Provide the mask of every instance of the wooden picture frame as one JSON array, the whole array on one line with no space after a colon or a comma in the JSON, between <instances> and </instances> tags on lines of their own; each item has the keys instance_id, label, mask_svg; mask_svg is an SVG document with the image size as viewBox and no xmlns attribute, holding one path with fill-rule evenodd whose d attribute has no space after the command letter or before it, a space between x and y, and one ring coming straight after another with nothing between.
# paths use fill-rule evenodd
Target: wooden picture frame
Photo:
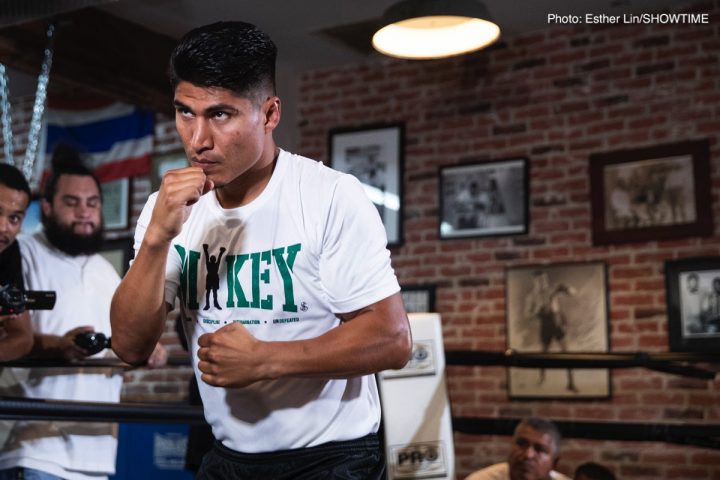
<instances>
[{"instance_id":1,"label":"wooden picture frame","mask_svg":"<svg viewBox=\"0 0 720 480\"><path fill-rule=\"evenodd\" d=\"M609 337L606 266L604 262L584 262L514 267L506 269L507 341L508 348L521 353L552 353L567 352L588 353L609 351ZM610 369L543 369L510 367L508 371L508 394L511 399L565 399L572 400L609 398L611 393Z\"/></svg>"},{"instance_id":2,"label":"wooden picture frame","mask_svg":"<svg viewBox=\"0 0 720 480\"><path fill-rule=\"evenodd\" d=\"M329 165L336 170L352 174L360 180L366 193L377 209L387 232L388 247L399 247L403 241L403 203L402 198L404 158L404 124L378 124L349 128L337 128L329 131Z\"/></svg>"},{"instance_id":3,"label":"wooden picture frame","mask_svg":"<svg viewBox=\"0 0 720 480\"><path fill-rule=\"evenodd\" d=\"M665 261L666 297L668 324L668 340L670 352L717 352L720 348L720 257L693 257Z\"/></svg>"},{"instance_id":4,"label":"wooden picture frame","mask_svg":"<svg viewBox=\"0 0 720 480\"><path fill-rule=\"evenodd\" d=\"M709 158L709 140L698 140L590 155L590 178L593 225L593 241L595 245L616 243L650 241L695 236L712 235L713 229Z\"/></svg>"},{"instance_id":5,"label":"wooden picture frame","mask_svg":"<svg viewBox=\"0 0 720 480\"><path fill-rule=\"evenodd\" d=\"M447 239L492 236L520 235L528 233L529 217L528 199L529 195L529 163L527 157L441 167L439 171L439 196L440 202L439 239Z\"/></svg>"}]
</instances>

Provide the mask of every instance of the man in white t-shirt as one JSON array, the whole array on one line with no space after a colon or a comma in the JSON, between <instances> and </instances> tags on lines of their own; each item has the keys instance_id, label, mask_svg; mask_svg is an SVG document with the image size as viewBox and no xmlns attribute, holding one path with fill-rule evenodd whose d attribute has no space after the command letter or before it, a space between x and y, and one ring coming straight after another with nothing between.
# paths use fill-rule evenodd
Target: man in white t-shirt
<instances>
[{"instance_id":1,"label":"man in white t-shirt","mask_svg":"<svg viewBox=\"0 0 720 480\"><path fill-rule=\"evenodd\" d=\"M22 272L27 289L54 291L58 294L53 310L37 310L30 312L34 341L30 357L55 360L81 360L91 356L113 356L108 348L95 352L79 346L75 339L77 335L94 331L111 337L110 302L120 279L114 267L99 253L103 237L101 189L98 182L89 169L81 165L79 157L72 163L55 168L46 183L42 204L43 230L32 235L18 237L22 258ZM110 423L63 421L18 421L10 424L5 440L0 445L0 480L28 479L101 480L114 473L117 447L117 426ZM8 386L0 390L0 394L34 399L97 402L119 402L122 383L122 372L118 369L69 367L54 367L12 368L3 374ZM165 348L157 347L151 363L162 364L166 356Z\"/></svg>"},{"instance_id":2,"label":"man in white t-shirt","mask_svg":"<svg viewBox=\"0 0 720 480\"><path fill-rule=\"evenodd\" d=\"M280 101L275 92L274 72L277 51L272 39L252 25L241 22L221 22L193 30L183 37L171 56L169 72L174 94L176 125L191 166L166 173L159 191L150 197L138 221L135 240L136 258L115 295L112 306L113 350L130 364L144 362L164 328L166 314L176 297L180 298L181 311L206 416L217 442L197 472L200 479L384 478L385 463L377 435L380 421L380 406L374 372L403 367L412 349L409 325L390 260L385 231L376 210L355 178L332 170L317 162L278 149L272 135L280 119Z\"/></svg>"},{"instance_id":3,"label":"man in white t-shirt","mask_svg":"<svg viewBox=\"0 0 720 480\"><path fill-rule=\"evenodd\" d=\"M57 300L53 310L37 310L30 313L34 335L34 343L31 356L51 359L80 360L92 354L74 343L75 335L96 330L110 336L109 305L120 278L115 270L98 252L102 240L101 197L99 184L88 169L78 165L53 173L48 179L42 204L43 230L31 236L19 236L23 274L27 289L57 291ZM32 478L82 480L101 479L114 472L117 441L116 428L113 424L64 421L18 421L13 423L6 441L0 447L0 479ZM122 379L121 372L107 369L55 368L34 367L9 369L17 383L1 394L31 398L77 401L119 402ZM111 352L106 350L96 355L101 356Z\"/></svg>"},{"instance_id":4,"label":"man in white t-shirt","mask_svg":"<svg viewBox=\"0 0 720 480\"><path fill-rule=\"evenodd\" d=\"M537 417L529 417L521 421L515 428L507 462L495 464L475 472L468 476L465 480L570 480L570 478L553 470L559 458L561 437L560 433L556 426L549 420Z\"/></svg>"}]
</instances>

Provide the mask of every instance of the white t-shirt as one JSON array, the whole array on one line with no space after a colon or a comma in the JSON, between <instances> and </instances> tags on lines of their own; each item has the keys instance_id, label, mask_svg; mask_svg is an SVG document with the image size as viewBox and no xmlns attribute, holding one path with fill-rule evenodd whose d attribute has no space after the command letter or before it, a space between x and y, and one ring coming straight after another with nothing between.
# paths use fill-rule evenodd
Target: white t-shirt
<instances>
[{"instance_id":1,"label":"white t-shirt","mask_svg":"<svg viewBox=\"0 0 720 480\"><path fill-rule=\"evenodd\" d=\"M27 290L51 290L57 292L56 304L52 310L36 310L30 312L34 331L59 336L78 326L91 325L96 331L111 335L109 315L111 298L120 280L114 268L100 255L81 256L72 257L50 246L43 233L39 232L29 237L19 236L25 285ZM117 443L117 429L115 424L65 421L3 422L12 426L0 452L0 470L19 466L38 469L71 480L98 480L115 471ZM4 395L45 399L102 402L119 402L123 375L110 369L88 368L56 368L21 368L5 369L3 376L12 376L14 385L0 391ZM95 355L100 357L110 352L106 350Z\"/></svg>"},{"instance_id":2,"label":"white t-shirt","mask_svg":"<svg viewBox=\"0 0 720 480\"><path fill-rule=\"evenodd\" d=\"M492 465L469 475L465 480L510 480L509 467L509 463L505 462ZM571 480L570 478L556 471L550 471L550 480Z\"/></svg>"},{"instance_id":3,"label":"white t-shirt","mask_svg":"<svg viewBox=\"0 0 720 480\"><path fill-rule=\"evenodd\" d=\"M269 183L255 201L238 208L223 210L213 192L206 194L194 205L181 233L174 240L167 260L165 298L171 305L179 295L182 315L208 423L212 425L214 436L230 449L250 453L309 447L332 441L355 439L377 431L380 419L379 399L374 375L346 379L289 378L257 382L240 390L211 387L199 379L197 367L198 337L234 322L241 322L252 335L261 340L284 341L314 338L340 325L335 313L351 312L381 300L400 290L391 266L385 231L376 209L368 199L356 178L325 167L322 163L281 151ZM135 248L139 248L152 213L157 194L152 194L141 214L136 231ZM214 307L216 293L219 308Z\"/></svg>"}]
</instances>

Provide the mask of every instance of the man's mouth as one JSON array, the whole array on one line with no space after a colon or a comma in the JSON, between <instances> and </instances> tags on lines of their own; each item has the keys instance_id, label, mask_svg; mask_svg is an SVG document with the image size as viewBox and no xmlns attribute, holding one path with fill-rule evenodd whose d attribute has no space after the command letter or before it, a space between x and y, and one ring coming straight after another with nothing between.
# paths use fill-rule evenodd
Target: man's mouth
<instances>
[{"instance_id":1,"label":"man's mouth","mask_svg":"<svg viewBox=\"0 0 720 480\"><path fill-rule=\"evenodd\" d=\"M205 170L212 167L212 166L216 165L217 162L205 159L194 158L191 160L191 164L204 170Z\"/></svg>"},{"instance_id":2,"label":"man's mouth","mask_svg":"<svg viewBox=\"0 0 720 480\"><path fill-rule=\"evenodd\" d=\"M95 230L95 225L90 222L74 222L72 225L72 229L74 233L82 235L87 235L92 234Z\"/></svg>"}]
</instances>

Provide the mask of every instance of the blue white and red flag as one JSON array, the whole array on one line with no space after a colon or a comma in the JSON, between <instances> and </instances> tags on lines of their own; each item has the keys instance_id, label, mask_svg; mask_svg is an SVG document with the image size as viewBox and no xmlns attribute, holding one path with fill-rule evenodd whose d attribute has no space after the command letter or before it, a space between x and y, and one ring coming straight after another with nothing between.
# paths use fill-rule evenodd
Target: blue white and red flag
<instances>
[{"instance_id":1,"label":"blue white and red flag","mask_svg":"<svg viewBox=\"0 0 720 480\"><path fill-rule=\"evenodd\" d=\"M101 182L107 182L127 177L149 174L150 169L154 135L154 116L152 112L142 110L134 106L116 102L110 103L95 100L79 101L75 99L70 102L59 99L51 99L45 114L46 131L44 141L45 169L51 169L50 160L56 146L63 144L75 147L87 161L88 167L93 169Z\"/></svg>"}]
</instances>

